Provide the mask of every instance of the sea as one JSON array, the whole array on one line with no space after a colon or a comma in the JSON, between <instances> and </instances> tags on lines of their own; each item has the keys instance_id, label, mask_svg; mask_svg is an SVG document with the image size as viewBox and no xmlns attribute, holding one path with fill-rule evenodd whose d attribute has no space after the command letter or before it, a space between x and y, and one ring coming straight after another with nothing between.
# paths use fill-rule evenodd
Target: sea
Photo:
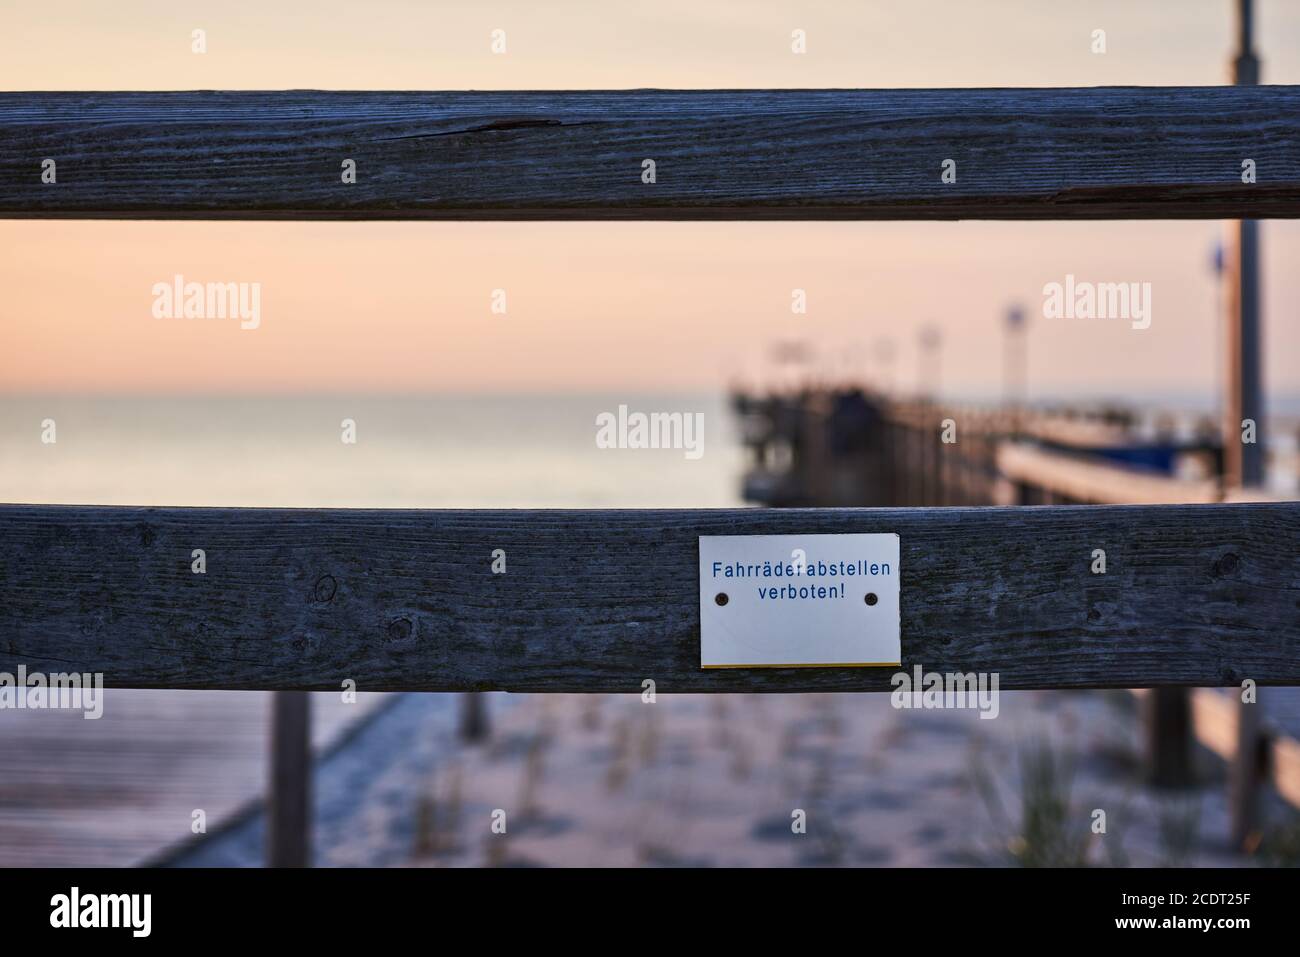
<instances>
[{"instance_id":1,"label":"sea","mask_svg":"<svg viewBox=\"0 0 1300 957\"><path fill-rule=\"evenodd\" d=\"M690 395L572 395L199 397L187 396L86 397L0 397L0 500L5 503L261 507L410 508L670 508L738 506L744 455L725 394ZM621 405L632 412L703 415L701 454L684 448L601 448L597 442L601 415L618 416Z\"/></svg>"}]
</instances>

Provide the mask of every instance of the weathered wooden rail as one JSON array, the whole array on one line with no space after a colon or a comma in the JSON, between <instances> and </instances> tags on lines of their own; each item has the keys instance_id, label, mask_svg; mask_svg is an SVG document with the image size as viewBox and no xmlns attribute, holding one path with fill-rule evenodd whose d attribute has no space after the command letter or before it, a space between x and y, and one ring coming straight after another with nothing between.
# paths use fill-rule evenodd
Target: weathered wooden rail
<instances>
[{"instance_id":1,"label":"weathered wooden rail","mask_svg":"<svg viewBox=\"0 0 1300 957\"><path fill-rule=\"evenodd\" d=\"M896 532L901 536L903 662L941 671L999 671L1003 688L1111 687L1300 683L1300 503L1228 506L932 509L537 511L429 511L178 509L11 506L0 507L0 667L103 672L107 685L119 687L337 689L350 677L364 690L638 691L647 678L662 692L888 690L893 669L781 669L702 671L699 664L698 535ZM491 573L491 552L500 547L508 556L508 574ZM192 549L206 550L207 574L191 574ZM1091 573L1092 550L1107 551L1108 573Z\"/></svg>"},{"instance_id":2,"label":"weathered wooden rail","mask_svg":"<svg viewBox=\"0 0 1300 957\"><path fill-rule=\"evenodd\" d=\"M0 93L0 217L198 219L1018 219L1288 217L1300 216L1300 86L1246 87L920 90L650 90L562 92L276 92ZM356 161L356 183L345 184L340 171L345 158ZM42 182L44 159L57 161L57 183ZM1242 183L1242 162L1256 163L1257 182ZM955 182L942 182L944 160L955 160ZM654 183L643 182L644 160L655 163Z\"/></svg>"},{"instance_id":3,"label":"weathered wooden rail","mask_svg":"<svg viewBox=\"0 0 1300 957\"><path fill-rule=\"evenodd\" d=\"M889 688L885 669L699 670L696 536L716 533L897 531L902 537L903 662L941 671L999 671L1003 688L1300 683L1295 504L1118 508L839 510L797 512L355 512L0 506L0 668L99 671L115 687L333 689L349 677L366 689L636 691L648 677L662 690L824 691ZM594 220L1300 218L1300 87L1225 88L816 91L0 93L0 218ZM280 836L271 861L305 864L305 790L293 786L273 801ZM281 697L277 770L302 774L303 710ZM1087 556L1106 547L1113 571L1091 576ZM510 551L508 575L490 574L491 548ZM189 553L207 550L208 574L190 574ZM1243 161L1254 160L1258 181L1242 183ZM346 160L355 163L355 183L341 176Z\"/></svg>"}]
</instances>

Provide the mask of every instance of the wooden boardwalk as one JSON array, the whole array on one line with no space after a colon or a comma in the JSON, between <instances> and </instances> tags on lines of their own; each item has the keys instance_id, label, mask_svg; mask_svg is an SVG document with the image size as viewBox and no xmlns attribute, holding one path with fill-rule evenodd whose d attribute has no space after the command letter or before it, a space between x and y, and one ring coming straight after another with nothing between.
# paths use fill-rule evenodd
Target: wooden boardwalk
<instances>
[{"instance_id":1,"label":"wooden boardwalk","mask_svg":"<svg viewBox=\"0 0 1300 957\"><path fill-rule=\"evenodd\" d=\"M148 691L107 689L102 718L87 721L78 710L2 710L0 718L0 866L131 866L148 862L193 839L191 824L194 809L205 810L209 834L259 800L266 790L270 693L253 691ZM330 748L389 697L380 693L358 694L356 704L344 705L338 693L313 694L313 745L317 755Z\"/></svg>"}]
</instances>

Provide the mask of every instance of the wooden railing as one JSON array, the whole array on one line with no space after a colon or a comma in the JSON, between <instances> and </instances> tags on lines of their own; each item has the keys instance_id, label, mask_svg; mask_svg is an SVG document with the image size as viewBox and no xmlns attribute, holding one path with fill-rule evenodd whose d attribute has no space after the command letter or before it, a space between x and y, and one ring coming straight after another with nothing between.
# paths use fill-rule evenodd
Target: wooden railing
<instances>
[{"instance_id":1,"label":"wooden railing","mask_svg":"<svg viewBox=\"0 0 1300 957\"><path fill-rule=\"evenodd\" d=\"M510 92L268 92L0 93L0 217L242 219L745 219L1086 219L1295 217L1300 196L1300 87L1227 87L929 90L797 90ZM44 158L57 160L57 184L41 181ZM1242 184L1242 160L1255 160L1258 182ZM355 161L355 183L343 183L342 166ZM945 160L954 160L955 179L943 180Z\"/></svg>"},{"instance_id":2,"label":"wooden railing","mask_svg":"<svg viewBox=\"0 0 1300 957\"><path fill-rule=\"evenodd\" d=\"M648 678L662 691L849 691L890 689L888 669L701 670L697 539L702 535L897 532L901 537L903 661L943 671L997 671L1003 688L1109 687L1300 683L1300 550L1300 502L1235 505L1064 508L732 510L442 511L124 508L13 506L0 507L0 608L4 637L0 660L46 669L103 672L107 684L124 687L338 690L349 677L365 690L638 691ZM509 556L508 575L492 574L492 550L500 548ZM207 575L190 574L192 549L206 550ZM1091 574L1092 551L1107 549L1108 573Z\"/></svg>"},{"instance_id":3,"label":"wooden railing","mask_svg":"<svg viewBox=\"0 0 1300 957\"><path fill-rule=\"evenodd\" d=\"M664 690L823 691L887 688L888 674L863 669L699 670L696 537L720 533L895 531L902 535L902 659L945 670L997 670L1007 688L1300 682L1299 507L1294 503L1043 510L837 510L784 514L745 512L429 512L0 507L0 666L103 672L110 687L334 689L347 677L368 689L636 690L649 678ZM1300 216L1300 87L961 90L645 91L550 93L344 92L0 93L0 218L701 220L1251 218ZM301 696L277 706L280 762L305 747ZM297 787L272 819L304 826L305 791ZM1113 573L1090 576L1087 557L1098 544L1110 549ZM490 575L491 549L510 551L509 575ZM207 549L208 575L187 574L194 547ZM285 837L279 862L292 862L305 844ZM1246 157L1260 170L1257 183L1240 181ZM46 159L57 161L56 179L41 177Z\"/></svg>"}]
</instances>

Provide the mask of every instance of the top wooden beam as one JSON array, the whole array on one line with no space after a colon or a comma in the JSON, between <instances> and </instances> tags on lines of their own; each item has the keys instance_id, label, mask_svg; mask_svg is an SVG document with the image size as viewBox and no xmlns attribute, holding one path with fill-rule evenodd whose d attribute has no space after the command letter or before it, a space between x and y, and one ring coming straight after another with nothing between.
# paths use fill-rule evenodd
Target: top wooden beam
<instances>
[{"instance_id":1,"label":"top wooden beam","mask_svg":"<svg viewBox=\"0 0 1300 957\"><path fill-rule=\"evenodd\" d=\"M167 219L690 220L1289 218L1300 216L1300 86L1034 89L535 92L33 92L0 94L0 217ZM1242 162L1254 159L1258 182L1242 183ZM356 160L356 184L342 182L343 160ZM42 182L42 160L55 160L57 182ZM941 182L943 162L956 161L956 182ZM655 160L655 183L642 182L645 159Z\"/></svg>"}]
</instances>

